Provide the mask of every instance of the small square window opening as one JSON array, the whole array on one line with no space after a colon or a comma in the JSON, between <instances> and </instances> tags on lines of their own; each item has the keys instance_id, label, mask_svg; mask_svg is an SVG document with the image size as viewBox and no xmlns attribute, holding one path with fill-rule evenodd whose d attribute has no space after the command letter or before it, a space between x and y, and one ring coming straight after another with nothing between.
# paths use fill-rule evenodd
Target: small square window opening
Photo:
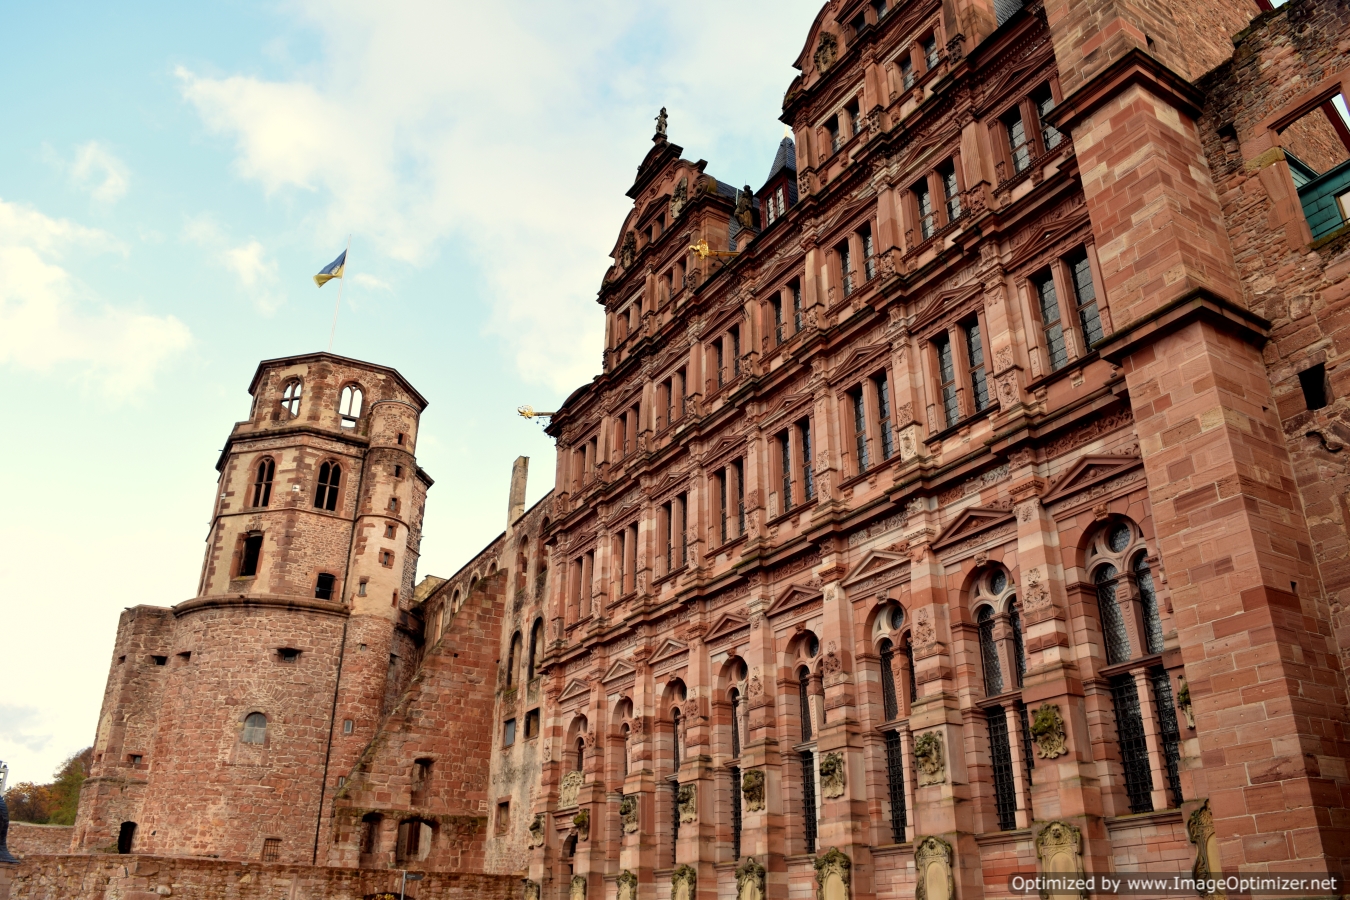
<instances>
[{"instance_id":1,"label":"small square window opening","mask_svg":"<svg viewBox=\"0 0 1350 900\"><path fill-rule=\"evenodd\" d=\"M1298 377L1304 398L1306 409L1311 410L1321 409L1330 404L1330 390L1324 364L1320 363L1298 373Z\"/></svg>"}]
</instances>

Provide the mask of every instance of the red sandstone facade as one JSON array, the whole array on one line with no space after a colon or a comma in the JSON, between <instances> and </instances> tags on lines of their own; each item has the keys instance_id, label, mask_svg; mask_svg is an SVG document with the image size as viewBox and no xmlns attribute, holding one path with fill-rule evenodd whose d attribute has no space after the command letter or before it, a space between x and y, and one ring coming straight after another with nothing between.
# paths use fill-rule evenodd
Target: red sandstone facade
<instances>
[{"instance_id":1,"label":"red sandstone facade","mask_svg":"<svg viewBox=\"0 0 1350 900\"><path fill-rule=\"evenodd\" d=\"M263 363L252 388L256 407L228 444L199 596L170 610L138 606L124 614L73 850L125 850L365 871L398 868L511 875L526 898L909 897L943 900L1007 896L1012 872L1343 872L1346 860L1347 519L1350 378L1338 363L1350 286L1350 230L1319 217L1350 155L1350 135L1327 102L1350 82L1350 7L1342 0L1295 0L1272 12L1238 2L1158 6L1123 0L915 0L899 3L829 2L809 31L782 112L793 133L756 191L719 183L660 132L639 169L599 297L607 320L604 370L551 418L558 449L554 491L527 511L519 460L504 533L455 576L413 584L427 478L411 457L423 400L392 370L322 354ZM262 457L276 461L271 502L255 502ZM318 492L331 462L345 473L332 509ZM362 414L343 422L343 387L362 386ZM42 896L37 871L18 896ZM267 716L263 742L247 722Z\"/></svg>"}]
</instances>

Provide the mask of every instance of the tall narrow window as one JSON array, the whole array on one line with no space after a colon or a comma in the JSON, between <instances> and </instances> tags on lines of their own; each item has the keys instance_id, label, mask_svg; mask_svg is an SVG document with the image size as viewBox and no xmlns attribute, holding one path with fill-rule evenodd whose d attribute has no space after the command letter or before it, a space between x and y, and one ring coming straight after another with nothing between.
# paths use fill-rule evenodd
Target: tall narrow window
<instances>
[{"instance_id":1,"label":"tall narrow window","mask_svg":"<svg viewBox=\"0 0 1350 900\"><path fill-rule=\"evenodd\" d=\"M740 708L741 702L739 690L732 689L730 693L731 717L731 744L733 757L739 757L741 750L740 721Z\"/></svg>"},{"instance_id":2,"label":"tall narrow window","mask_svg":"<svg viewBox=\"0 0 1350 900\"><path fill-rule=\"evenodd\" d=\"M854 287L853 278L853 272L850 247L846 240L835 249L839 260L843 292L844 296L849 296L852 292Z\"/></svg>"},{"instance_id":3,"label":"tall narrow window","mask_svg":"<svg viewBox=\"0 0 1350 900\"><path fill-rule=\"evenodd\" d=\"M736 522L737 536L744 535L746 528L746 514L744 488L744 469L742 461L738 460L733 462L730 470L734 478L733 492Z\"/></svg>"},{"instance_id":4,"label":"tall narrow window","mask_svg":"<svg viewBox=\"0 0 1350 900\"><path fill-rule=\"evenodd\" d=\"M1045 85L1032 94L1032 100L1036 108L1041 127L1044 142L1046 150L1054 149L1062 139L1062 134L1053 126L1046 121L1046 117L1055 106L1055 102L1049 85Z\"/></svg>"},{"instance_id":5,"label":"tall narrow window","mask_svg":"<svg viewBox=\"0 0 1350 900\"><path fill-rule=\"evenodd\" d=\"M263 535L259 533L250 533L244 537L239 569L237 577L242 578L248 578L256 576L263 542Z\"/></svg>"},{"instance_id":6,"label":"tall narrow window","mask_svg":"<svg viewBox=\"0 0 1350 900\"><path fill-rule=\"evenodd\" d=\"M917 702L917 688L915 664L912 642L909 635L905 635L902 647L907 672L909 693L909 701L911 706Z\"/></svg>"},{"instance_id":7,"label":"tall narrow window","mask_svg":"<svg viewBox=\"0 0 1350 900\"><path fill-rule=\"evenodd\" d=\"M718 528L719 544L724 543L728 540L727 522L728 514L728 496L727 469L723 471L714 477L717 483L716 496L718 504Z\"/></svg>"},{"instance_id":8,"label":"tall narrow window","mask_svg":"<svg viewBox=\"0 0 1350 900\"><path fill-rule=\"evenodd\" d=\"M681 744L680 735L681 717L679 707L675 707L671 709L672 730L673 769L677 774L681 766Z\"/></svg>"},{"instance_id":9,"label":"tall narrow window","mask_svg":"<svg viewBox=\"0 0 1350 900\"><path fill-rule=\"evenodd\" d=\"M283 392L281 404L282 408L292 417L297 416L300 408L302 389L302 383L297 380L288 383Z\"/></svg>"},{"instance_id":10,"label":"tall narrow window","mask_svg":"<svg viewBox=\"0 0 1350 900\"><path fill-rule=\"evenodd\" d=\"M1067 364L1067 350L1053 276L1048 271L1032 281L1037 294L1050 370L1055 372Z\"/></svg>"},{"instance_id":11,"label":"tall narrow window","mask_svg":"<svg viewBox=\"0 0 1350 900\"><path fill-rule=\"evenodd\" d=\"M347 385L341 390L339 411L341 418L341 427L346 428L354 428L361 415L363 399L363 394L360 388L354 385Z\"/></svg>"},{"instance_id":12,"label":"tall narrow window","mask_svg":"<svg viewBox=\"0 0 1350 900\"><path fill-rule=\"evenodd\" d=\"M785 338L784 331L784 323L782 302L780 298L776 298L770 301L772 315L773 329L775 344L782 344Z\"/></svg>"},{"instance_id":13,"label":"tall narrow window","mask_svg":"<svg viewBox=\"0 0 1350 900\"><path fill-rule=\"evenodd\" d=\"M321 573L316 577L315 598L323 600L331 600L335 585L335 576L328 573Z\"/></svg>"},{"instance_id":14,"label":"tall narrow window","mask_svg":"<svg viewBox=\"0 0 1350 900\"><path fill-rule=\"evenodd\" d=\"M802 478L803 498L806 503L815 498L812 462L813 458L812 453L811 429L809 418L804 418L797 425L803 465L802 470Z\"/></svg>"},{"instance_id":15,"label":"tall narrow window","mask_svg":"<svg viewBox=\"0 0 1350 900\"><path fill-rule=\"evenodd\" d=\"M1006 714L1001 706L993 706L985 710L990 744L991 768L994 782L996 810L1000 829L1005 831L1016 829L1016 793Z\"/></svg>"},{"instance_id":16,"label":"tall narrow window","mask_svg":"<svg viewBox=\"0 0 1350 900\"><path fill-rule=\"evenodd\" d=\"M835 153L839 151L842 145L844 137L841 128L840 117L836 115L826 123L826 127L829 134L829 140L831 152Z\"/></svg>"},{"instance_id":17,"label":"tall narrow window","mask_svg":"<svg viewBox=\"0 0 1350 900\"><path fill-rule=\"evenodd\" d=\"M809 692L810 688L810 672L804 665L798 672L800 713L801 719L801 741L807 742L813 739L812 717Z\"/></svg>"},{"instance_id":18,"label":"tall narrow window","mask_svg":"<svg viewBox=\"0 0 1350 900\"><path fill-rule=\"evenodd\" d=\"M1032 146L1025 128L1020 108L1014 107L1012 111L1004 117L1003 123L1007 133L1010 155L1012 160L1014 172L1019 174L1029 167L1032 157Z\"/></svg>"},{"instance_id":19,"label":"tall narrow window","mask_svg":"<svg viewBox=\"0 0 1350 900\"><path fill-rule=\"evenodd\" d=\"M960 417L954 362L951 341L945 334L934 339L933 343L936 349L945 426L955 425Z\"/></svg>"},{"instance_id":20,"label":"tall narrow window","mask_svg":"<svg viewBox=\"0 0 1350 900\"><path fill-rule=\"evenodd\" d=\"M1163 649L1163 636L1155 587L1147 561L1147 555L1141 552L1136 556L1133 567L1142 608L1148 652L1152 654L1162 653Z\"/></svg>"},{"instance_id":21,"label":"tall narrow window","mask_svg":"<svg viewBox=\"0 0 1350 900\"><path fill-rule=\"evenodd\" d=\"M325 462L320 466L319 475L313 507L330 511L336 510L341 474L340 464Z\"/></svg>"},{"instance_id":22,"label":"tall narrow window","mask_svg":"<svg viewBox=\"0 0 1350 900\"><path fill-rule=\"evenodd\" d=\"M1117 600L1117 571L1114 566L1107 564L1100 567L1095 574L1100 619L1105 640L1108 664L1114 664L1128 661L1131 655L1130 644L1125 622Z\"/></svg>"},{"instance_id":23,"label":"tall narrow window","mask_svg":"<svg viewBox=\"0 0 1350 900\"><path fill-rule=\"evenodd\" d=\"M869 467L869 463L866 428L865 404L863 391L859 389L849 394L852 407L855 450L855 455L858 472L863 474Z\"/></svg>"},{"instance_id":24,"label":"tall narrow window","mask_svg":"<svg viewBox=\"0 0 1350 900\"><path fill-rule=\"evenodd\" d=\"M732 839L733 859L739 859L741 855L742 825L742 807L740 769L736 767L729 767L729 778L731 794L730 802L732 821Z\"/></svg>"},{"instance_id":25,"label":"tall narrow window","mask_svg":"<svg viewBox=\"0 0 1350 900\"><path fill-rule=\"evenodd\" d=\"M949 162L937 170L942 184L947 217L949 222L955 221L961 216L962 212L958 183L954 162Z\"/></svg>"},{"instance_id":26,"label":"tall narrow window","mask_svg":"<svg viewBox=\"0 0 1350 900\"><path fill-rule=\"evenodd\" d=\"M931 192L926 178L917 183L913 190L918 212L921 238L926 239L932 236L936 231L937 227Z\"/></svg>"},{"instance_id":27,"label":"tall narrow window","mask_svg":"<svg viewBox=\"0 0 1350 900\"><path fill-rule=\"evenodd\" d=\"M253 712L246 716L240 738L242 743L265 744L267 736L267 718L262 712Z\"/></svg>"},{"instance_id":28,"label":"tall narrow window","mask_svg":"<svg viewBox=\"0 0 1350 900\"><path fill-rule=\"evenodd\" d=\"M252 506L257 507L267 507L270 502L270 496L274 474L275 464L271 458L265 458L259 462L255 479Z\"/></svg>"},{"instance_id":29,"label":"tall narrow window","mask_svg":"<svg viewBox=\"0 0 1350 900\"><path fill-rule=\"evenodd\" d=\"M915 83L915 72L913 62L909 52L904 52L899 60L899 65L903 87L907 90L913 87Z\"/></svg>"},{"instance_id":30,"label":"tall narrow window","mask_svg":"<svg viewBox=\"0 0 1350 900\"><path fill-rule=\"evenodd\" d=\"M1065 261L1071 272L1078 316L1083 332L1085 350L1103 338L1104 334L1096 297L1089 260L1085 250L1081 250L1074 256Z\"/></svg>"},{"instance_id":31,"label":"tall narrow window","mask_svg":"<svg viewBox=\"0 0 1350 900\"><path fill-rule=\"evenodd\" d=\"M532 681L538 673L538 665L540 652L543 639L543 620L536 620L531 630L528 652L527 680Z\"/></svg>"},{"instance_id":32,"label":"tall narrow window","mask_svg":"<svg viewBox=\"0 0 1350 900\"><path fill-rule=\"evenodd\" d=\"M888 380L884 370L874 378L878 407L878 432L883 460L889 460L894 454L894 435L892 430L891 413L891 403Z\"/></svg>"},{"instance_id":33,"label":"tall narrow window","mask_svg":"<svg viewBox=\"0 0 1350 900\"><path fill-rule=\"evenodd\" d=\"M733 377L739 377L741 373L741 362L740 331L739 326L733 326L729 331L731 349Z\"/></svg>"},{"instance_id":34,"label":"tall narrow window","mask_svg":"<svg viewBox=\"0 0 1350 900\"><path fill-rule=\"evenodd\" d=\"M889 639L882 639L879 648L879 656L884 720L888 722L895 720L899 713L893 670L894 654L893 645Z\"/></svg>"},{"instance_id":35,"label":"tall narrow window","mask_svg":"<svg viewBox=\"0 0 1350 900\"><path fill-rule=\"evenodd\" d=\"M516 632L512 637L510 642L505 675L505 685L509 688L515 685L516 669L520 656L522 641L520 633Z\"/></svg>"},{"instance_id":36,"label":"tall narrow window","mask_svg":"<svg viewBox=\"0 0 1350 900\"><path fill-rule=\"evenodd\" d=\"M859 232L862 244L864 260L864 270L866 279L870 281L875 277L876 269L876 263L873 237L870 227L865 227Z\"/></svg>"},{"instance_id":37,"label":"tall narrow window","mask_svg":"<svg viewBox=\"0 0 1350 900\"><path fill-rule=\"evenodd\" d=\"M989 394L984 360L980 327L977 320L963 326L967 352L973 410L979 413L989 406Z\"/></svg>"},{"instance_id":38,"label":"tall narrow window","mask_svg":"<svg viewBox=\"0 0 1350 900\"><path fill-rule=\"evenodd\" d=\"M1151 793L1153 787L1146 740L1136 683L1133 675L1127 673L1112 678L1110 683L1115 709L1118 740L1130 809L1132 813L1151 812L1153 808Z\"/></svg>"},{"instance_id":39,"label":"tall narrow window","mask_svg":"<svg viewBox=\"0 0 1350 900\"><path fill-rule=\"evenodd\" d=\"M679 806L679 781L675 778L671 778L669 782L671 791L671 831L672 835L670 865L674 866L678 861L678 845L681 821Z\"/></svg>"},{"instance_id":40,"label":"tall narrow window","mask_svg":"<svg viewBox=\"0 0 1350 900\"><path fill-rule=\"evenodd\" d=\"M977 621L986 696L992 697L1003 693L1003 683L1000 663L994 637L994 611L989 605L982 605L977 614Z\"/></svg>"},{"instance_id":41,"label":"tall narrow window","mask_svg":"<svg viewBox=\"0 0 1350 900\"><path fill-rule=\"evenodd\" d=\"M1162 745L1168 786L1173 808L1180 807L1183 800L1179 775L1179 764L1180 734L1170 678L1162 668L1154 668L1149 671L1149 678L1152 684L1159 723L1159 738Z\"/></svg>"},{"instance_id":42,"label":"tall narrow window","mask_svg":"<svg viewBox=\"0 0 1350 900\"><path fill-rule=\"evenodd\" d=\"M799 283L795 282L791 285L792 299L792 305L794 333L802 331L803 326L803 314L801 288Z\"/></svg>"},{"instance_id":43,"label":"tall narrow window","mask_svg":"<svg viewBox=\"0 0 1350 900\"><path fill-rule=\"evenodd\" d=\"M1019 689L1023 687L1026 666L1024 641L1021 623L1019 605L1015 600L1009 604L1009 623L1012 636L1014 659L1016 670L1016 684Z\"/></svg>"},{"instance_id":44,"label":"tall narrow window","mask_svg":"<svg viewBox=\"0 0 1350 900\"><path fill-rule=\"evenodd\" d=\"M674 557L674 527L673 502L662 505L659 525L664 546L664 552L663 556L666 563L666 572L668 573L676 568Z\"/></svg>"},{"instance_id":45,"label":"tall narrow window","mask_svg":"<svg viewBox=\"0 0 1350 900\"><path fill-rule=\"evenodd\" d=\"M926 68L931 71L937 67L939 63L938 46L935 34L930 34L921 40L921 48L924 56Z\"/></svg>"},{"instance_id":46,"label":"tall narrow window","mask_svg":"<svg viewBox=\"0 0 1350 900\"><path fill-rule=\"evenodd\" d=\"M723 341L719 340L714 342L715 363L716 369L716 387L721 388L724 384L725 380L724 359L724 352Z\"/></svg>"},{"instance_id":47,"label":"tall narrow window","mask_svg":"<svg viewBox=\"0 0 1350 900\"><path fill-rule=\"evenodd\" d=\"M1021 737L1026 778L1029 786L1033 783L1034 757L1032 751L1032 739L1027 708L1024 702L1018 701L1016 706L1019 717L1021 730Z\"/></svg>"},{"instance_id":48,"label":"tall narrow window","mask_svg":"<svg viewBox=\"0 0 1350 900\"><path fill-rule=\"evenodd\" d=\"M888 793L890 804L890 822L893 842L902 843L906 840L907 812L905 797L904 776L905 770L903 748L899 733L892 730L884 733L888 787Z\"/></svg>"},{"instance_id":49,"label":"tall narrow window","mask_svg":"<svg viewBox=\"0 0 1350 900\"><path fill-rule=\"evenodd\" d=\"M782 432L778 438L780 458L782 512L785 513L791 509L793 504L792 487L792 468L791 449L788 432Z\"/></svg>"},{"instance_id":50,"label":"tall narrow window","mask_svg":"<svg viewBox=\"0 0 1350 900\"><path fill-rule=\"evenodd\" d=\"M805 847L807 853L812 854L816 853L817 824L817 817L815 787L815 768L814 755L810 750L800 752L800 757L803 779L803 789L802 793Z\"/></svg>"}]
</instances>

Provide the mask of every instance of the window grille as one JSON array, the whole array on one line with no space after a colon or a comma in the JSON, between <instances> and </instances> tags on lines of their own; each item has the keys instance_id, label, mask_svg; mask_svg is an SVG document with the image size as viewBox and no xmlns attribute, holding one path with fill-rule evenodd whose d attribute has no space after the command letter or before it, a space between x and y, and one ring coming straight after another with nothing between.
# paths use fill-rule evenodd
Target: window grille
<instances>
[{"instance_id":1,"label":"window grille","mask_svg":"<svg viewBox=\"0 0 1350 900\"><path fill-rule=\"evenodd\" d=\"M1012 830L1016 828L1016 793L1006 714L1001 706L993 706L986 710L997 816L1001 830Z\"/></svg>"},{"instance_id":2,"label":"window grille","mask_svg":"<svg viewBox=\"0 0 1350 900\"><path fill-rule=\"evenodd\" d=\"M1022 747L1025 767L1025 771L1028 787L1032 786L1033 780L1034 758L1032 754L1032 739L1030 731L1028 714L1026 705L1019 701L1016 706L1020 717Z\"/></svg>"},{"instance_id":3,"label":"window grille","mask_svg":"<svg viewBox=\"0 0 1350 900\"><path fill-rule=\"evenodd\" d=\"M1064 337L1056 291L1052 274L1047 272L1034 282L1038 298L1050 369L1055 372L1067 364L1067 346Z\"/></svg>"},{"instance_id":4,"label":"window grille","mask_svg":"<svg viewBox=\"0 0 1350 900\"><path fill-rule=\"evenodd\" d=\"M983 357L981 334L978 322L972 322L964 327L972 391L972 404L976 412L984 410L989 404L989 393Z\"/></svg>"},{"instance_id":5,"label":"window grille","mask_svg":"<svg viewBox=\"0 0 1350 900\"><path fill-rule=\"evenodd\" d=\"M1009 619L1010 629L1012 633L1013 651L1016 673L1016 684L1019 689L1023 687L1026 665L1024 641L1020 617L1019 605L1014 601L1009 603Z\"/></svg>"},{"instance_id":6,"label":"window grille","mask_svg":"<svg viewBox=\"0 0 1350 900\"><path fill-rule=\"evenodd\" d=\"M945 424L949 426L954 425L960 417L951 341L944 336L934 342L937 353Z\"/></svg>"},{"instance_id":7,"label":"window grille","mask_svg":"<svg viewBox=\"0 0 1350 900\"><path fill-rule=\"evenodd\" d=\"M987 605L982 605L977 615L978 628L986 696L992 697L1003 693L1003 684L1000 663L993 633L995 623L993 608Z\"/></svg>"},{"instance_id":8,"label":"window grille","mask_svg":"<svg viewBox=\"0 0 1350 900\"><path fill-rule=\"evenodd\" d=\"M881 682L884 714L885 721L894 721L898 716L898 705L892 668L894 656L893 647L889 639L881 641L880 650Z\"/></svg>"},{"instance_id":9,"label":"window grille","mask_svg":"<svg viewBox=\"0 0 1350 900\"><path fill-rule=\"evenodd\" d=\"M894 454L894 437L891 426L891 405L888 380L884 371L876 377L875 382L877 391L879 420L879 434L882 452L883 460L889 460Z\"/></svg>"},{"instance_id":10,"label":"window grille","mask_svg":"<svg viewBox=\"0 0 1350 900\"><path fill-rule=\"evenodd\" d=\"M809 693L809 672L804 666L799 672L799 692L801 723L801 738L803 742L812 741L813 733Z\"/></svg>"},{"instance_id":11,"label":"window grille","mask_svg":"<svg viewBox=\"0 0 1350 900\"><path fill-rule=\"evenodd\" d=\"M1163 649L1163 637L1155 586L1144 553L1140 553L1135 560L1134 571L1143 611L1148 652L1152 654L1161 653Z\"/></svg>"},{"instance_id":12,"label":"window grille","mask_svg":"<svg viewBox=\"0 0 1350 900\"><path fill-rule=\"evenodd\" d=\"M855 442L856 460L859 473L866 472L869 466L867 443L865 411L865 404L862 390L860 389L851 395L853 408L853 422Z\"/></svg>"},{"instance_id":13,"label":"window grille","mask_svg":"<svg viewBox=\"0 0 1350 900\"><path fill-rule=\"evenodd\" d=\"M1115 664L1127 661L1131 656L1130 644L1124 619L1117 601L1117 571L1114 566L1108 564L1100 567L1096 572L1095 579L1097 586L1099 613L1106 645L1108 664Z\"/></svg>"},{"instance_id":14,"label":"window grille","mask_svg":"<svg viewBox=\"0 0 1350 900\"><path fill-rule=\"evenodd\" d=\"M1154 696L1158 711L1160 739L1164 753L1168 786L1174 808L1179 808L1183 800L1179 775L1179 760L1180 734L1171 682L1167 673L1161 668L1150 669L1149 676L1153 685Z\"/></svg>"},{"instance_id":15,"label":"window grille","mask_svg":"<svg viewBox=\"0 0 1350 900\"><path fill-rule=\"evenodd\" d=\"M730 771L732 843L733 855L733 860L740 860L741 852L742 824L742 806L740 768L731 766Z\"/></svg>"},{"instance_id":16,"label":"window grille","mask_svg":"<svg viewBox=\"0 0 1350 900\"><path fill-rule=\"evenodd\" d=\"M280 855L281 839L277 838L266 838L263 843L261 859L264 862L274 862L278 861Z\"/></svg>"},{"instance_id":17,"label":"window grille","mask_svg":"<svg viewBox=\"0 0 1350 900\"><path fill-rule=\"evenodd\" d=\"M677 863L679 834L680 830L679 785L678 780L672 779L670 783L671 795L671 865L673 866Z\"/></svg>"},{"instance_id":18,"label":"window grille","mask_svg":"<svg viewBox=\"0 0 1350 900\"><path fill-rule=\"evenodd\" d=\"M807 854L812 854L816 853L817 831L817 819L815 787L814 754L810 751L801 751L800 756L803 779L803 791L802 795L804 826L804 835Z\"/></svg>"},{"instance_id":19,"label":"window grille","mask_svg":"<svg viewBox=\"0 0 1350 900\"><path fill-rule=\"evenodd\" d=\"M1086 347L1090 348L1095 343L1103 339L1104 333L1101 322L1089 260L1085 251L1080 251L1076 258L1071 258L1067 263L1071 271L1077 309Z\"/></svg>"},{"instance_id":20,"label":"window grille","mask_svg":"<svg viewBox=\"0 0 1350 900\"><path fill-rule=\"evenodd\" d=\"M1111 689L1115 708L1118 741L1125 777L1125 784L1131 813L1151 812L1153 808L1151 793L1153 788L1145 734L1136 684L1132 675L1125 674L1111 678Z\"/></svg>"},{"instance_id":21,"label":"window grille","mask_svg":"<svg viewBox=\"0 0 1350 900\"><path fill-rule=\"evenodd\" d=\"M903 647L908 675L909 691L909 699L911 706L917 701L917 691L915 665L912 644L906 637Z\"/></svg>"},{"instance_id":22,"label":"window grille","mask_svg":"<svg viewBox=\"0 0 1350 900\"><path fill-rule=\"evenodd\" d=\"M804 500L809 502L815 496L812 465L812 449L810 425L809 419L804 419L798 424L802 457L804 462L802 474L802 483Z\"/></svg>"},{"instance_id":23,"label":"window grille","mask_svg":"<svg viewBox=\"0 0 1350 900\"><path fill-rule=\"evenodd\" d=\"M896 731L887 731L884 736L886 757L892 838L895 843L903 843L906 838L907 816L904 781L904 755L900 734Z\"/></svg>"},{"instance_id":24,"label":"window grille","mask_svg":"<svg viewBox=\"0 0 1350 900\"><path fill-rule=\"evenodd\" d=\"M731 735L732 757L739 757L741 752L740 739L740 715L739 711L741 702L739 692L733 691L731 697Z\"/></svg>"}]
</instances>

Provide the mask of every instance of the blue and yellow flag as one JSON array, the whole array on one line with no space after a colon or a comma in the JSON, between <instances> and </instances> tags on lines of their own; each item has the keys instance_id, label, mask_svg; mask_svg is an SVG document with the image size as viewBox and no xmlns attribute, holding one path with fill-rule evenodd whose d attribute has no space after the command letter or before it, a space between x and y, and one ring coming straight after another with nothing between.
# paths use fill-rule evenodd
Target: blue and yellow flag
<instances>
[{"instance_id":1,"label":"blue and yellow flag","mask_svg":"<svg viewBox=\"0 0 1350 900\"><path fill-rule=\"evenodd\" d=\"M345 250L340 256L313 277L317 286L321 287L330 280L337 278L342 278L345 265L345 260L347 253Z\"/></svg>"}]
</instances>

